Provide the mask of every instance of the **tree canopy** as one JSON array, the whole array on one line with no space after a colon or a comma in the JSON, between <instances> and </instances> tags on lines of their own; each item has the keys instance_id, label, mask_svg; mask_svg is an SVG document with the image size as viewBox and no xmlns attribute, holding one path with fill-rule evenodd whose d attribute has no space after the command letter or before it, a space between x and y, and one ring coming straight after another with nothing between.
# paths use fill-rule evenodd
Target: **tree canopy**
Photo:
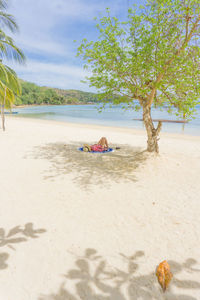
<instances>
[{"instance_id":1,"label":"tree canopy","mask_svg":"<svg viewBox=\"0 0 200 300\"><path fill-rule=\"evenodd\" d=\"M148 0L144 6L130 8L128 11L128 16L126 21L120 21L116 17L112 17L109 9L107 9L107 15L99 19L96 26L99 31L99 35L97 41L87 41L85 38L78 49L78 53L86 62L86 67L91 71L91 76L87 78L91 86L95 87L101 91L103 97L109 98L113 94L123 96L112 100L116 104L123 102L138 110L138 105L133 101L138 100L141 108L143 109L143 117L148 136L148 151L158 151L157 138L161 128L161 123L156 129L151 118L151 109L152 105L159 107L168 106L168 112L172 112L172 108L175 108L177 114L189 118L194 114L196 105L199 103L200 87L200 9L199 0Z\"/></svg>"}]
</instances>

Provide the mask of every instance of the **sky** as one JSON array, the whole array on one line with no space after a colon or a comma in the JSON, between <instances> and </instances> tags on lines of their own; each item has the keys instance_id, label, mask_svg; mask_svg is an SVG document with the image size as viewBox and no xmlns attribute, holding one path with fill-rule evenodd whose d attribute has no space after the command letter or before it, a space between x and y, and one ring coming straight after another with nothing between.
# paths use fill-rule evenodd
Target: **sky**
<instances>
[{"instance_id":1,"label":"sky","mask_svg":"<svg viewBox=\"0 0 200 300\"><path fill-rule=\"evenodd\" d=\"M79 58L76 57L77 49L84 37L90 40L96 40L98 35L94 19L96 17L105 15L106 8L109 7L113 16L124 19L127 14L127 9L135 3L140 4L145 0L9 0L8 12L14 16L19 26L20 32L14 35L14 39L17 46L22 49L26 56L26 65L21 65L11 62L8 63L17 73L19 77L27 81L33 82L39 85L67 89L77 89L85 91L94 91L94 89L81 82L87 75L87 71L83 69L84 62Z\"/></svg>"}]
</instances>

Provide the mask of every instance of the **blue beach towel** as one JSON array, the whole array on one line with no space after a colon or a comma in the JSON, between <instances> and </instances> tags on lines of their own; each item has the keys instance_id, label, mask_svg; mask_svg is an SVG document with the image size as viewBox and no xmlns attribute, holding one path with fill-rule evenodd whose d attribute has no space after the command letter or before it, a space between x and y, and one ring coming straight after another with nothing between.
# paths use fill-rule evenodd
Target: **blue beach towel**
<instances>
[{"instance_id":1,"label":"blue beach towel","mask_svg":"<svg viewBox=\"0 0 200 300\"><path fill-rule=\"evenodd\" d=\"M90 151L85 153L97 153L101 154L104 153L108 153L114 151L114 149L112 148L108 148L110 149L101 152L97 151ZM78 148L78 150L84 152L83 149L83 147L79 147L81 148Z\"/></svg>"}]
</instances>

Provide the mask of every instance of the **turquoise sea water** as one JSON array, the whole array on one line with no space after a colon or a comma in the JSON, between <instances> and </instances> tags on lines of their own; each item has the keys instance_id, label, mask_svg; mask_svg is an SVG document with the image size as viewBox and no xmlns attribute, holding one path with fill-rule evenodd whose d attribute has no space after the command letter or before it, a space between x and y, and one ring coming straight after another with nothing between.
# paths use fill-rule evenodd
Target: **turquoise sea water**
<instances>
[{"instance_id":1,"label":"turquoise sea water","mask_svg":"<svg viewBox=\"0 0 200 300\"><path fill-rule=\"evenodd\" d=\"M142 111L137 112L130 110L125 111L119 106L111 107L113 108L108 107L100 113L99 113L96 105L66 105L64 106L38 106L21 108L17 108L13 110L18 112L17 116L43 119L77 123L86 124L93 124L109 126L125 127L139 129L143 129L144 127L143 122L139 121L134 121L133 118L142 118ZM200 106L197 106L197 112L196 119L191 121L187 124L167 123L163 123L163 131L168 132L188 134L195 135L200 135ZM170 115L165 111L161 111L153 108L152 113L152 117L155 119L166 119L173 120L178 119L174 116Z\"/></svg>"}]
</instances>

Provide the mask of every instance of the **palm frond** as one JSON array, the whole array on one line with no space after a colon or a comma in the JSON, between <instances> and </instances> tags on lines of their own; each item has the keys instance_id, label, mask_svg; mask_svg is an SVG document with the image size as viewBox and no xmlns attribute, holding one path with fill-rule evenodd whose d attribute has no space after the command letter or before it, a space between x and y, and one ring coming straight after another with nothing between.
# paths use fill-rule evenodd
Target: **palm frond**
<instances>
[{"instance_id":1,"label":"palm frond","mask_svg":"<svg viewBox=\"0 0 200 300\"><path fill-rule=\"evenodd\" d=\"M17 75L14 70L7 66L0 63L0 79L1 83L5 85L12 90L15 95L19 96L21 93L21 86L18 78Z\"/></svg>"},{"instance_id":2,"label":"palm frond","mask_svg":"<svg viewBox=\"0 0 200 300\"><path fill-rule=\"evenodd\" d=\"M25 61L25 56L23 52L15 45L13 39L5 34L1 29L0 31L0 53L1 59L5 59L3 58L10 59L16 61L20 63L24 63Z\"/></svg>"},{"instance_id":3,"label":"palm frond","mask_svg":"<svg viewBox=\"0 0 200 300\"><path fill-rule=\"evenodd\" d=\"M9 67L3 64L2 62L4 58L14 60L22 64L25 60L25 57L23 53L15 44L12 38L6 35L2 28L7 27L11 32L15 32L18 30L18 26L13 16L4 12L7 8L8 4L8 0L0 0L0 104L7 108L11 108L15 100L15 96L21 95L21 86L16 73Z\"/></svg>"},{"instance_id":4,"label":"palm frond","mask_svg":"<svg viewBox=\"0 0 200 300\"><path fill-rule=\"evenodd\" d=\"M2 11L0 11L0 26L3 27L7 27L11 32L15 32L19 30L19 29L14 17L13 16Z\"/></svg>"},{"instance_id":5,"label":"palm frond","mask_svg":"<svg viewBox=\"0 0 200 300\"><path fill-rule=\"evenodd\" d=\"M12 106L15 100L15 96L12 90L5 85L1 80L0 82L0 104L4 104L5 106L5 108L12 108Z\"/></svg>"},{"instance_id":6,"label":"palm frond","mask_svg":"<svg viewBox=\"0 0 200 300\"><path fill-rule=\"evenodd\" d=\"M8 1L6 0L0 0L0 10L5 10L8 6Z\"/></svg>"}]
</instances>

